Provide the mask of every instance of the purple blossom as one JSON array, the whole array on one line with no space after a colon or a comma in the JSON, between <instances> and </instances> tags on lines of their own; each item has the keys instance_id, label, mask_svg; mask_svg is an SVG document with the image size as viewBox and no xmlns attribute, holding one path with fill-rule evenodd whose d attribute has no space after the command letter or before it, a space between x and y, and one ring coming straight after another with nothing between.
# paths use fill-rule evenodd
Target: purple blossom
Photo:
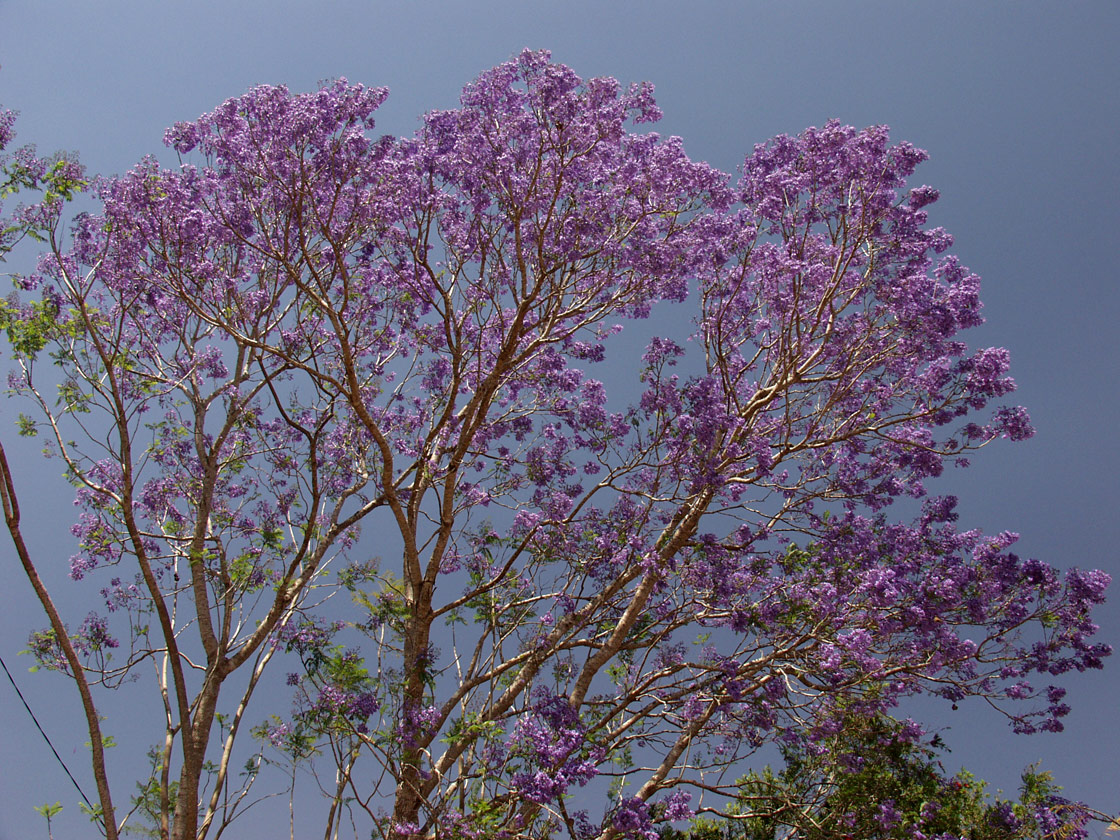
<instances>
[{"instance_id":1,"label":"purple blossom","mask_svg":"<svg viewBox=\"0 0 1120 840\"><path fill-rule=\"evenodd\" d=\"M615 810L612 816L612 826L624 837L634 840L655 840L658 835L652 824L648 807L644 801L637 798L631 798L622 801Z\"/></svg>"},{"instance_id":2,"label":"purple blossom","mask_svg":"<svg viewBox=\"0 0 1120 840\"><path fill-rule=\"evenodd\" d=\"M85 655L101 651L107 648L118 648L119 642L109 633L107 620L92 611L82 623L74 637L75 648Z\"/></svg>"},{"instance_id":3,"label":"purple blossom","mask_svg":"<svg viewBox=\"0 0 1120 840\"><path fill-rule=\"evenodd\" d=\"M541 692L531 715L522 717L518 722L510 744L510 752L523 756L525 768L514 775L513 782L519 792L532 801L542 804L555 801L565 795L571 785L583 786L597 774L596 763L602 752L588 742L577 714L565 698Z\"/></svg>"},{"instance_id":4,"label":"purple blossom","mask_svg":"<svg viewBox=\"0 0 1120 840\"><path fill-rule=\"evenodd\" d=\"M886 832L898 825L901 820L902 816L896 807L896 803L892 800L888 799L879 804L879 811L876 820L882 830Z\"/></svg>"},{"instance_id":5,"label":"purple blossom","mask_svg":"<svg viewBox=\"0 0 1120 840\"><path fill-rule=\"evenodd\" d=\"M673 821L690 819L694 816L694 812L689 806L693 796L688 791L678 790L661 800L660 804L664 809L662 813L665 820Z\"/></svg>"}]
</instances>

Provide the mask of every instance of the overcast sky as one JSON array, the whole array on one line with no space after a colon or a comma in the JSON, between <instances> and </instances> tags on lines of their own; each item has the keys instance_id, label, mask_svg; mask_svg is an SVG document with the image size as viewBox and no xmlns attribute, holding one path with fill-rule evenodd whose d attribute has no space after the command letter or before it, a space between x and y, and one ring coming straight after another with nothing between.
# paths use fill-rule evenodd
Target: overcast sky
<instances>
[{"instance_id":1,"label":"overcast sky","mask_svg":"<svg viewBox=\"0 0 1120 840\"><path fill-rule=\"evenodd\" d=\"M18 141L77 151L91 171L122 173L147 154L164 155L162 131L262 82L306 91L335 76L392 90L378 117L377 133L410 134L428 109L455 107L459 89L481 71L528 47L546 48L584 77L612 75L624 82L652 80L665 115L658 131L682 136L689 155L731 172L756 143L835 118L859 126L887 123L895 140L909 140L932 154L915 178L942 191L931 218L956 236L955 254L984 278L986 326L965 336L972 346L1003 345L1011 349L1019 401L1029 408L1039 434L1028 443L995 445L974 457L972 469L947 475L932 489L961 496L962 526L1020 532L1019 552L1058 564L1104 568L1120 580L1120 455L1116 442L1120 402L1120 283L1116 269L1120 221L1120 2L910 1L738 2L581 2L210 2L0 2L0 104L20 111ZM996 787L1015 788L1019 769L1034 760L1055 773L1069 795L1106 810L1120 810L1119 729L1120 656L1102 672L1067 680L1072 711L1063 735L1023 738L977 705L923 707L928 723L946 727L952 768L962 763ZM67 807L55 837L80 836L84 829L66 778L33 728L9 683L0 679L0 840L46 835L30 805L61 799ZM0 650L69 764L88 778L77 699L57 676L27 674L23 649L28 629L42 624L8 547L0 542L0 557L9 582L0 595ZM33 492L31 536L38 552L57 555L60 570L71 552L69 489L58 477L58 465L20 456L21 482ZM1120 585L1101 615L1103 640L1120 643ZM90 593L56 575L64 598L89 598ZM12 445L11 410L0 403L0 434Z\"/></svg>"}]
</instances>

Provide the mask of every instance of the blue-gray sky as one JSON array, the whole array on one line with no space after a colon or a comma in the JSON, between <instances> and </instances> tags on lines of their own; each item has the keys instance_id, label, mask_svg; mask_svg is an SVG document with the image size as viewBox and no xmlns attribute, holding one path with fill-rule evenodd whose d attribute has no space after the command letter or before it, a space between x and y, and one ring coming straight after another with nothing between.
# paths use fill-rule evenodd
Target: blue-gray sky
<instances>
[{"instance_id":1,"label":"blue-gray sky","mask_svg":"<svg viewBox=\"0 0 1120 840\"><path fill-rule=\"evenodd\" d=\"M18 141L77 151L92 171L122 173L147 153L163 154L162 131L173 122L193 118L257 83L281 83L302 91L335 76L392 89L378 119L378 133L410 133L424 111L455 106L459 89L479 72L527 47L546 48L581 75L653 81L665 118L657 130L682 136L689 154L730 172L756 143L835 118L858 126L887 123L895 140L909 140L932 154L915 178L942 190L931 219L956 235L955 253L984 279L987 325L965 337L973 344L1010 347L1020 402L1029 408L1039 433L1031 442L991 446L973 459L973 469L945 476L933 489L960 496L963 525L1021 532L1019 552L1064 566L1100 567L1120 578L1120 453L1116 441L1120 403L1120 286L1116 270L1120 222L1120 3L1092 2L834 0L666 2L662 0L306 2L97 2L0 0L0 104L21 111ZM1039 760L1067 786L1067 793L1106 810L1120 810L1120 728L1117 724L1120 655L1104 671L1067 680L1072 711L1063 735L1020 738L976 704L951 714L940 705L930 723L949 727L950 764L962 763L997 787L1014 788L1021 766ZM68 806L55 836L81 835L75 795L4 679L0 682L0 840L46 833L30 806L60 799ZM76 701L58 677L26 674L26 658L17 658L30 626L42 624L8 548L0 544L7 584L0 595L0 648L68 763L88 780ZM19 459L36 503L25 502L36 548L63 566L71 551L69 494L55 464ZM1100 616L1104 640L1120 644L1120 582ZM56 585L84 596L59 573Z\"/></svg>"}]
</instances>

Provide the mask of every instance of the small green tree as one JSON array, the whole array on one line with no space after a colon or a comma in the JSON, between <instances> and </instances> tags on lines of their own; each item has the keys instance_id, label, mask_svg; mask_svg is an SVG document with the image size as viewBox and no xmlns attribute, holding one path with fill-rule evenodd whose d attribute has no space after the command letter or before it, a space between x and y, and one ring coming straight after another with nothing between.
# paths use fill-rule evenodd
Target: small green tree
<instances>
[{"instance_id":1,"label":"small green tree","mask_svg":"<svg viewBox=\"0 0 1120 840\"><path fill-rule=\"evenodd\" d=\"M947 749L939 735L927 740L912 721L900 721L885 715L869 718L854 713L839 731L796 738L781 748L785 766L777 772L768 767L740 779L740 792L729 817L718 820L697 819L686 831L662 830L661 840L911 840L918 838L986 840L1052 840L1087 837L1084 826L1098 815L1084 805L1064 799L1049 773L1032 766L1024 770L1018 801L988 796L985 783L964 770L949 777L939 758Z\"/></svg>"}]
</instances>

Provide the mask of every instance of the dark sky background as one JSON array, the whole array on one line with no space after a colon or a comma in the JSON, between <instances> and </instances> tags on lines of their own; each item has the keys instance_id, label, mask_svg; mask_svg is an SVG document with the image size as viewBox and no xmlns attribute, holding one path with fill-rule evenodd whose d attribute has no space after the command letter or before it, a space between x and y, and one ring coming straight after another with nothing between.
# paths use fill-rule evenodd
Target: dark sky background
<instances>
[{"instance_id":1,"label":"dark sky background","mask_svg":"<svg viewBox=\"0 0 1120 840\"><path fill-rule=\"evenodd\" d=\"M1120 2L1051 3L998 0L759 2L569 0L565 2L282 2L19 2L0 0L0 104L20 111L17 141L77 151L92 172L121 174L147 153L172 161L160 143L165 126L192 118L258 83L282 83L299 92L338 76L393 91L378 116L377 133L410 134L425 111L456 106L459 89L483 70L528 47L546 48L581 75L652 81L665 116L657 131L683 136L688 154L731 172L756 143L836 118L859 127L886 122L895 138L929 150L931 159L914 177L942 191L930 218L956 235L955 254L984 278L985 326L964 336L972 346L1002 345L1011 349L1019 401L1029 408L1039 434L1027 443L999 443L976 455L971 470L950 472L931 489L961 497L962 526L1020 532L1019 552L1060 565L1104 568L1120 580L1120 453L1117 446L1120 286L1116 267L1120 220ZM1013 791L1023 766L1039 760L1076 797L1104 810L1120 811L1119 655L1101 672L1066 679L1072 711L1062 735L1018 736L978 703L921 707L922 719L945 730L950 771L963 764L996 788ZM5 679L0 676L0 840L46 835L32 806L61 799L66 809L55 822L55 837L84 837L90 830L74 803L77 797ZM77 697L60 677L27 673L26 631L44 624L5 538L0 544L0 651L67 762L92 794ZM73 510L56 462L37 461L32 450L17 455L29 538L75 622L85 615L97 593L65 578ZM1102 639L1120 645L1120 584L1100 615ZM0 402L0 430L8 447L18 448L11 422L16 406ZM110 731L128 731L129 708L111 708ZM245 838L273 836L251 823L239 828Z\"/></svg>"}]
</instances>

